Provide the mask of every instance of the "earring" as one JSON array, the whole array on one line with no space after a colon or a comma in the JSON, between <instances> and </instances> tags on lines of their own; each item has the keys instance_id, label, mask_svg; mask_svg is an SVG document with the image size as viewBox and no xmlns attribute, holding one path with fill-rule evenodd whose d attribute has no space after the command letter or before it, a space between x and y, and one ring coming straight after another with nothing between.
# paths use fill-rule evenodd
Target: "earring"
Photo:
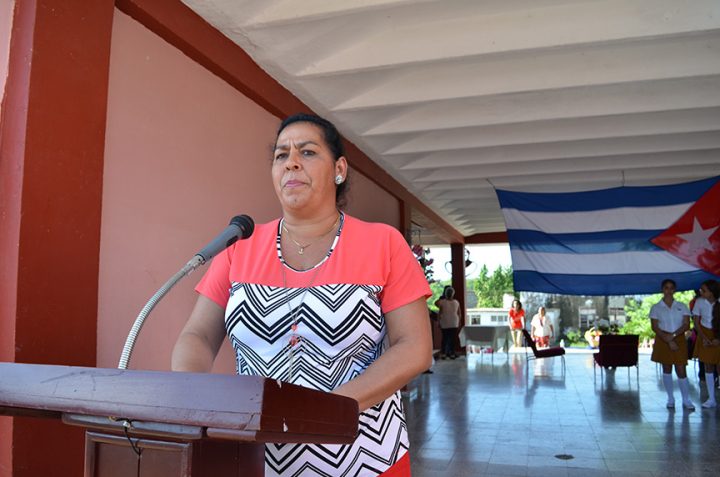
<instances>
[{"instance_id":1,"label":"earring","mask_svg":"<svg viewBox=\"0 0 720 477\"><path fill-rule=\"evenodd\" d=\"M339 185L343 183L344 181L344 179L342 175L338 174L335 178L334 182L335 182L336 185Z\"/></svg>"}]
</instances>

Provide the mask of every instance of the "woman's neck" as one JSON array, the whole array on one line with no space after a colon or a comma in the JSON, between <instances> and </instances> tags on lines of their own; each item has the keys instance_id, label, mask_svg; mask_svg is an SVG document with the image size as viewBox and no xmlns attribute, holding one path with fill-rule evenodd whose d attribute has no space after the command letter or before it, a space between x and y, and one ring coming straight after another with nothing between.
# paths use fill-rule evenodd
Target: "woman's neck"
<instances>
[{"instance_id":1,"label":"woman's neck","mask_svg":"<svg viewBox=\"0 0 720 477\"><path fill-rule=\"evenodd\" d=\"M663 300L667 306L671 306L674 301L674 297L672 296L665 296L664 295Z\"/></svg>"},{"instance_id":2,"label":"woman's neck","mask_svg":"<svg viewBox=\"0 0 720 477\"><path fill-rule=\"evenodd\" d=\"M283 225L291 230L294 237L310 239L320 237L326 234L329 228L337 222L339 215L339 211L333 208L311 216L293 213L292 211L285 211L284 216Z\"/></svg>"}]
</instances>

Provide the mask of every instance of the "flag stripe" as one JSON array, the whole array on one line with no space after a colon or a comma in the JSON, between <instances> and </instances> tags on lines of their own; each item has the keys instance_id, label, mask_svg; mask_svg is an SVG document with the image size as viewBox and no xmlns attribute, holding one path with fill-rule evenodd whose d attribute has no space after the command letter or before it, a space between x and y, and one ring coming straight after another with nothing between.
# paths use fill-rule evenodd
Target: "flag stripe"
<instances>
[{"instance_id":1,"label":"flag stripe","mask_svg":"<svg viewBox=\"0 0 720 477\"><path fill-rule=\"evenodd\" d=\"M519 291L529 291L560 294L581 295L585 294L604 295L624 295L632 293L659 293L662 280L669 278L676 282L679 290L687 290L696 288L699 283L709 279L717 279L712 275L701 270L690 272L670 274L669 273L610 275L544 274L531 271L514 271L514 290Z\"/></svg>"},{"instance_id":2,"label":"flag stripe","mask_svg":"<svg viewBox=\"0 0 720 477\"><path fill-rule=\"evenodd\" d=\"M639 273L682 273L694 271L696 267L681 260L675 256L665 251L651 252L622 252L602 254L596 254L589 256L580 254L528 252L516 249L511 251L513 270L518 271L535 271L548 274L578 274L611 275Z\"/></svg>"},{"instance_id":3,"label":"flag stripe","mask_svg":"<svg viewBox=\"0 0 720 477\"><path fill-rule=\"evenodd\" d=\"M588 233L630 229L637 230L658 230L667 228L671 225L691 207L692 203L684 203L654 208L646 207L627 207L623 208L576 212L528 212L515 209L502 209L508 231L513 230L533 230L556 234Z\"/></svg>"},{"instance_id":4,"label":"flag stripe","mask_svg":"<svg viewBox=\"0 0 720 477\"><path fill-rule=\"evenodd\" d=\"M681 184L639 187L621 187L601 190L567 193L533 193L496 190L501 208L543 212L548 211L562 212L589 211L613 208L630 207L654 207L670 205L681 203L694 202L715 184L720 176L707 179Z\"/></svg>"},{"instance_id":5,"label":"flag stripe","mask_svg":"<svg viewBox=\"0 0 720 477\"><path fill-rule=\"evenodd\" d=\"M603 232L588 234L549 234L542 232L530 230L508 230L508 238L511 248L531 252L564 253L595 254L600 253L610 253L628 251L659 251L662 250L648 240L660 234L663 230L626 230Z\"/></svg>"},{"instance_id":6,"label":"flag stripe","mask_svg":"<svg viewBox=\"0 0 720 477\"><path fill-rule=\"evenodd\" d=\"M691 234L685 232L687 224L678 230L678 220L686 220L696 205L706 199L720 181L720 176L694 182L650 187L623 187L594 191L570 193L533 193L497 191L506 225L512 255L515 290L587 295L656 293L663 278L673 278L681 289L695 289L703 279L714 278L708 268L690 260L680 259L681 254L658 241L673 229L672 240L683 241Z\"/></svg>"}]
</instances>

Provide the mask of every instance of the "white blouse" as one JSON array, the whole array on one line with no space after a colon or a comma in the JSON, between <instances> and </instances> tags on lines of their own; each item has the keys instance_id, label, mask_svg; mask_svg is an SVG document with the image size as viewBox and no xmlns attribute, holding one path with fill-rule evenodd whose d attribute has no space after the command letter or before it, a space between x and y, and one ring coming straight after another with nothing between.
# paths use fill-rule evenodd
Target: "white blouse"
<instances>
[{"instance_id":1,"label":"white blouse","mask_svg":"<svg viewBox=\"0 0 720 477\"><path fill-rule=\"evenodd\" d=\"M712 328L712 311L713 305L704 298L698 298L695 303L693 309L693 316L700 317L700 324L704 327L710 329Z\"/></svg>"},{"instance_id":2,"label":"white blouse","mask_svg":"<svg viewBox=\"0 0 720 477\"><path fill-rule=\"evenodd\" d=\"M687 306L681 302L673 301L672 305L669 308L662 299L652 307L649 315L651 319L658 320L658 326L663 331L672 333L682 326L685 315L686 316L690 317L691 313Z\"/></svg>"}]
</instances>

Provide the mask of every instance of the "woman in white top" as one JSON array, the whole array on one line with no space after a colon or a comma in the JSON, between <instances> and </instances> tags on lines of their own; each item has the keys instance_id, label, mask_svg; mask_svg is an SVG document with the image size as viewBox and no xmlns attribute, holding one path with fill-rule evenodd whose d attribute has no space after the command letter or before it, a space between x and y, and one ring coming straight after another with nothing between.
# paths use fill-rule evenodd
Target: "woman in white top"
<instances>
[{"instance_id":1,"label":"woman in white top","mask_svg":"<svg viewBox=\"0 0 720 477\"><path fill-rule=\"evenodd\" d=\"M446 286L444 290L441 298L437 300L435 304L438 308L438 319L442 334L441 357L447 357L451 359L457 358L455 351L455 337L458 331L460 315L459 313L460 305L454 297L455 290L450 286Z\"/></svg>"},{"instance_id":2,"label":"woman in white top","mask_svg":"<svg viewBox=\"0 0 720 477\"><path fill-rule=\"evenodd\" d=\"M538 313L534 315L531 321L531 335L538 347L548 347L554 336L554 328L546 314L545 306L538 309Z\"/></svg>"},{"instance_id":3,"label":"woman in white top","mask_svg":"<svg viewBox=\"0 0 720 477\"><path fill-rule=\"evenodd\" d=\"M688 352L684 333L689 329L690 311L685 304L674 300L674 294L676 290L676 283L670 279L666 279L661 283L663 298L650 309L651 326L655 334L655 338L651 360L661 364L663 368L663 383L668 396L666 408L674 410L675 404L673 389L672 369L674 364L684 409L691 410L695 408L689 397L689 389L686 371Z\"/></svg>"},{"instance_id":4,"label":"woman in white top","mask_svg":"<svg viewBox=\"0 0 720 477\"><path fill-rule=\"evenodd\" d=\"M694 352L694 356L704 363L706 374L706 385L708 392L708 400L702 404L702 408L715 408L717 405L715 396L714 381L712 372L715 367L720 373L720 305L717 301L720 297L720 284L714 280L707 280L701 285L700 290L703 299L696 300L693 310L693 315L696 329L698 334Z\"/></svg>"}]
</instances>

